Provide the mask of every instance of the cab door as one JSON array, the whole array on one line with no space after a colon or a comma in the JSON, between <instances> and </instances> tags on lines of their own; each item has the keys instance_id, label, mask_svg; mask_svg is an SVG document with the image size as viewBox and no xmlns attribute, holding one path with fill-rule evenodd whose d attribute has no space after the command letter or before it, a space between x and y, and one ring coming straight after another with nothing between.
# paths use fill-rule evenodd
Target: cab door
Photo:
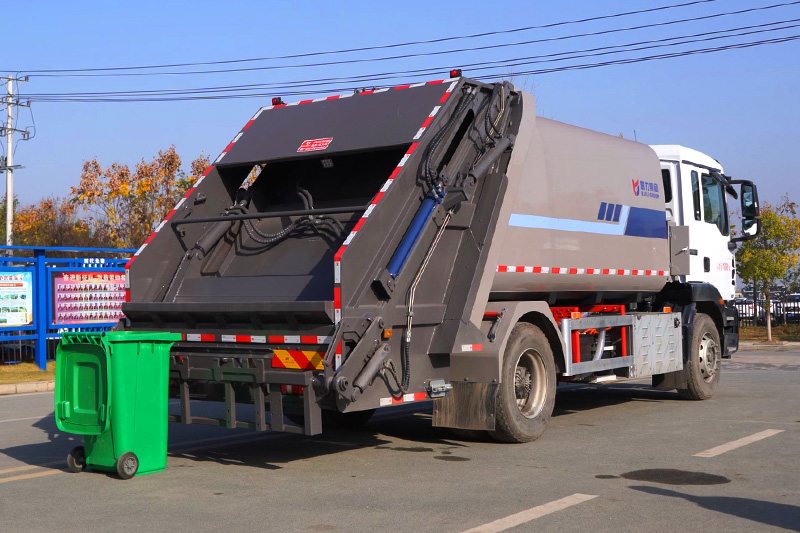
<instances>
[{"instance_id":1,"label":"cab door","mask_svg":"<svg viewBox=\"0 0 800 533\"><path fill-rule=\"evenodd\" d=\"M725 185L713 176L708 170L683 162L681 170L684 219L683 224L689 226L690 243L688 252L690 256L690 274L686 277L687 281L697 281L710 283L718 289L722 297L727 300L733 299L735 287L732 282L733 256L728 246L730 239L730 230Z\"/></svg>"}]
</instances>

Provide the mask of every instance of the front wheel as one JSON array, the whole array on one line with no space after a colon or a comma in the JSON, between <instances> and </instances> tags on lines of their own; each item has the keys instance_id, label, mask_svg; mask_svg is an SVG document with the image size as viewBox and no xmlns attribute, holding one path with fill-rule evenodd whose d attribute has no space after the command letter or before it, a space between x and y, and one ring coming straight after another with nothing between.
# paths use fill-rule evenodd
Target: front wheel
<instances>
[{"instance_id":1,"label":"front wheel","mask_svg":"<svg viewBox=\"0 0 800 533\"><path fill-rule=\"evenodd\" d=\"M701 400L710 399L715 392L720 379L722 350L719 333L713 320L706 314L698 313L695 318L690 353L684 370L687 380L687 389L678 389L678 393L682 398L690 400Z\"/></svg>"},{"instance_id":2,"label":"front wheel","mask_svg":"<svg viewBox=\"0 0 800 533\"><path fill-rule=\"evenodd\" d=\"M124 480L132 479L138 471L139 464L137 456L132 452L127 452L118 458L116 465L117 474Z\"/></svg>"},{"instance_id":3,"label":"front wheel","mask_svg":"<svg viewBox=\"0 0 800 533\"><path fill-rule=\"evenodd\" d=\"M489 432L495 440L518 443L533 441L542 435L554 409L556 382L556 370L552 349L544 333L537 327L528 323L519 323L512 329L503 357L501 381L497 392L495 430Z\"/></svg>"}]
</instances>

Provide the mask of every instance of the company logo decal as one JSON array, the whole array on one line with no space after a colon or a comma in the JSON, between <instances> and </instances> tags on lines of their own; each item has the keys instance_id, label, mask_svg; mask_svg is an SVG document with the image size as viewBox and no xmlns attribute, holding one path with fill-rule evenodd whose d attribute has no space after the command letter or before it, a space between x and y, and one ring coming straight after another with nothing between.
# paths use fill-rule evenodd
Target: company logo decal
<instances>
[{"instance_id":1,"label":"company logo decal","mask_svg":"<svg viewBox=\"0 0 800 533\"><path fill-rule=\"evenodd\" d=\"M297 150L297 152L308 152L324 150L328 147L332 140L332 138L323 138L317 139L305 140L300 146Z\"/></svg>"},{"instance_id":2,"label":"company logo decal","mask_svg":"<svg viewBox=\"0 0 800 533\"><path fill-rule=\"evenodd\" d=\"M632 180L632 185L635 196L641 196L655 198L659 198L659 184L642 180Z\"/></svg>"}]
</instances>

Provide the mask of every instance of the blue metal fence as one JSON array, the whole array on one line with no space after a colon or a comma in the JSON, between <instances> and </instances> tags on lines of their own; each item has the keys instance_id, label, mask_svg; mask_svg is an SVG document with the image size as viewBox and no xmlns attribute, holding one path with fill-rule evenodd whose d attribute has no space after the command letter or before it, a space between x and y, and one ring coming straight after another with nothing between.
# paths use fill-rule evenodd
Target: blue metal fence
<instances>
[{"instance_id":1,"label":"blue metal fence","mask_svg":"<svg viewBox=\"0 0 800 533\"><path fill-rule=\"evenodd\" d=\"M119 309L124 298L124 267L134 250L130 249L0 246L0 292L0 362L18 362L32 355L38 367L44 370L48 359L52 359L61 333L65 331L106 331L115 325L121 313Z\"/></svg>"}]
</instances>

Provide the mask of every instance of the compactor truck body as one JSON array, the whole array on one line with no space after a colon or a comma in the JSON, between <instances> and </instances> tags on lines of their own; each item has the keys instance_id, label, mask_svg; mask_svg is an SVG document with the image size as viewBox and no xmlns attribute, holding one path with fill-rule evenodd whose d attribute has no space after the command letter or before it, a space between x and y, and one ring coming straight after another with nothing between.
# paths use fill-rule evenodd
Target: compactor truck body
<instances>
[{"instance_id":1,"label":"compactor truck body","mask_svg":"<svg viewBox=\"0 0 800 533\"><path fill-rule=\"evenodd\" d=\"M712 159L679 147L652 147L535 116L534 98L505 83L486 84L461 77L265 107L254 115L136 254L127 267L129 297L122 328L137 331L166 331L183 335L170 351L170 384L182 403L174 421L319 434L323 419L363 422L373 409L433 399L433 425L490 431L499 441L528 441L540 436L551 414L558 381L597 382L652 376L654 385L676 388L685 398L709 398L719 380L720 360L738 347L738 316L730 304L733 265L727 226L713 212L727 213L726 201L741 188L747 238L758 230L757 196L751 182L734 182ZM226 419L210 419L193 415L189 396L226 401ZM236 417L236 403L255 403L255 419L244 421Z\"/></svg>"}]
</instances>

